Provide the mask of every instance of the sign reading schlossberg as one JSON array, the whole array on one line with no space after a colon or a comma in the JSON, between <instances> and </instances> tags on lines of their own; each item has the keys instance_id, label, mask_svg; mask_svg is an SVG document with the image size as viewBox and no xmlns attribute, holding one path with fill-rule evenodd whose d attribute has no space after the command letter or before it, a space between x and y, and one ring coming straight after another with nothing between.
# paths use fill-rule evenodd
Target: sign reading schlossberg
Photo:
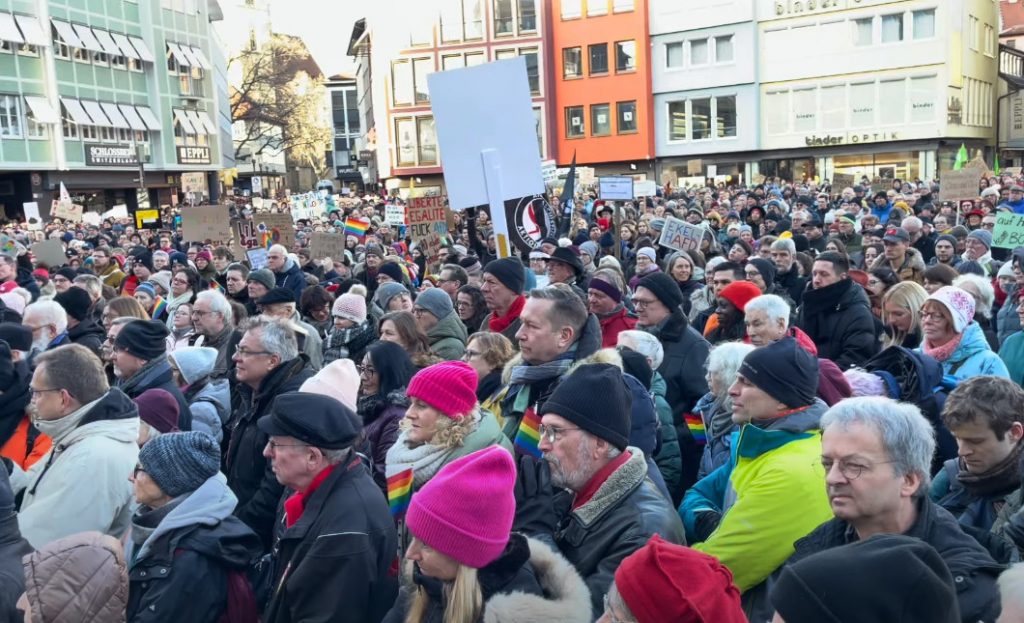
<instances>
[{"instance_id":1,"label":"sign reading schlossberg","mask_svg":"<svg viewBox=\"0 0 1024 623\"><path fill-rule=\"evenodd\" d=\"M177 154L177 160L179 164L187 165L200 164L211 164L211 152L209 147L201 146L179 146L176 148Z\"/></svg>"},{"instance_id":2,"label":"sign reading schlossberg","mask_svg":"<svg viewBox=\"0 0 1024 623\"><path fill-rule=\"evenodd\" d=\"M123 166L127 167L138 166L139 162L135 148L131 145L114 145L106 144L84 143L85 161L87 166Z\"/></svg>"}]
</instances>

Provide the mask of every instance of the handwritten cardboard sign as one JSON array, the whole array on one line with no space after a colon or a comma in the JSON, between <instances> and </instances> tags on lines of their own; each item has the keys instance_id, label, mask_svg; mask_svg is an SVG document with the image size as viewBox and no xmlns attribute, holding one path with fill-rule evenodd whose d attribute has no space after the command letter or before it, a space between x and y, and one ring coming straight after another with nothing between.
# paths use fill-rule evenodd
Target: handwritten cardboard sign
<instances>
[{"instance_id":1,"label":"handwritten cardboard sign","mask_svg":"<svg viewBox=\"0 0 1024 623\"><path fill-rule=\"evenodd\" d=\"M680 251L690 251L699 250L703 236L704 228L670 216L665 217L666 222L658 242L658 245Z\"/></svg>"},{"instance_id":2,"label":"handwritten cardboard sign","mask_svg":"<svg viewBox=\"0 0 1024 623\"><path fill-rule=\"evenodd\" d=\"M952 201L977 198L979 194L979 182L982 174L975 168L965 168L958 171L945 171L941 173L940 182L940 196L943 201Z\"/></svg>"},{"instance_id":3,"label":"handwritten cardboard sign","mask_svg":"<svg viewBox=\"0 0 1024 623\"><path fill-rule=\"evenodd\" d=\"M73 221L77 222L82 220L82 216L84 209L82 205L74 204L69 201L60 201L54 200L51 206L51 218L59 218L65 220Z\"/></svg>"},{"instance_id":4,"label":"handwritten cardboard sign","mask_svg":"<svg viewBox=\"0 0 1024 623\"><path fill-rule=\"evenodd\" d=\"M1008 249L1014 249L1020 246L1024 246L1024 215L1008 212L1000 212L996 214L997 221L993 233L993 247Z\"/></svg>"},{"instance_id":5,"label":"handwritten cardboard sign","mask_svg":"<svg viewBox=\"0 0 1024 623\"><path fill-rule=\"evenodd\" d=\"M210 241L215 242L226 242L231 239L232 231L230 224L229 207L225 205L207 205L205 206L187 207L182 209L182 225L183 237L185 241L196 242Z\"/></svg>"},{"instance_id":6,"label":"handwritten cardboard sign","mask_svg":"<svg viewBox=\"0 0 1024 623\"><path fill-rule=\"evenodd\" d=\"M295 232L293 220L291 214L262 213L254 216L254 220L257 224L257 228L264 227L264 231L269 234L272 244L281 244L287 249L291 250L295 243Z\"/></svg>"},{"instance_id":7,"label":"handwritten cardboard sign","mask_svg":"<svg viewBox=\"0 0 1024 623\"><path fill-rule=\"evenodd\" d=\"M313 259L334 258L339 258L343 257L345 249L345 241L346 237L344 234L321 232L313 232L310 243L310 251Z\"/></svg>"},{"instance_id":8,"label":"handwritten cardboard sign","mask_svg":"<svg viewBox=\"0 0 1024 623\"><path fill-rule=\"evenodd\" d=\"M834 173L832 182L833 192L840 191L845 188L852 187L855 182L855 176L852 174Z\"/></svg>"}]
</instances>

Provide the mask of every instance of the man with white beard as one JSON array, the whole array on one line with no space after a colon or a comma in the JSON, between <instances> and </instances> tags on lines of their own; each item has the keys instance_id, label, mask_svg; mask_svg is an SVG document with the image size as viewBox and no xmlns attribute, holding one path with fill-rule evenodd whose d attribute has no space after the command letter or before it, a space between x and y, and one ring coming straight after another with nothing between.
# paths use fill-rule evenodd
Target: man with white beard
<instances>
[{"instance_id":1,"label":"man with white beard","mask_svg":"<svg viewBox=\"0 0 1024 623\"><path fill-rule=\"evenodd\" d=\"M67 333L68 322L67 315L63 307L52 299L33 303L25 308L22 324L29 328L32 333L32 357L37 353L43 352L70 343Z\"/></svg>"}]
</instances>

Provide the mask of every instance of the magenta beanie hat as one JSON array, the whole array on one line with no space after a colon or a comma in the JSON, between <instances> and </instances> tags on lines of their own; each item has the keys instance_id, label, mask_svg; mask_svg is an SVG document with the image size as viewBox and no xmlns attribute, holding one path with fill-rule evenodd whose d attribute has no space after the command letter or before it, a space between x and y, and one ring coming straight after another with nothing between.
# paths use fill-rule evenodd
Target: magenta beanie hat
<instances>
[{"instance_id":1,"label":"magenta beanie hat","mask_svg":"<svg viewBox=\"0 0 1024 623\"><path fill-rule=\"evenodd\" d=\"M453 419L469 414L477 403L476 393L478 378L476 371L466 363L459 361L446 361L423 369L413 377L408 387L407 394L410 398L418 398Z\"/></svg>"},{"instance_id":2,"label":"magenta beanie hat","mask_svg":"<svg viewBox=\"0 0 1024 623\"><path fill-rule=\"evenodd\" d=\"M405 520L409 531L423 543L465 565L477 569L483 568L498 558L507 546L515 513L515 497L516 465L510 453L500 446L490 446L453 461L445 466L413 495Z\"/></svg>"}]
</instances>

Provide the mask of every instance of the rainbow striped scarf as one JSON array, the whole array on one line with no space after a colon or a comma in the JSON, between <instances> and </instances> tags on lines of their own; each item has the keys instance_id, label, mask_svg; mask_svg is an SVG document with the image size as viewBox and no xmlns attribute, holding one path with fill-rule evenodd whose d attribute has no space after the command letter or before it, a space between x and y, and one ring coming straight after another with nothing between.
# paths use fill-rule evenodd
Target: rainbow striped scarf
<instances>
[{"instance_id":1,"label":"rainbow striped scarf","mask_svg":"<svg viewBox=\"0 0 1024 623\"><path fill-rule=\"evenodd\" d=\"M413 469L410 468L393 475L387 479L387 494L391 515L396 518L403 517L408 508L412 497L413 479Z\"/></svg>"},{"instance_id":2,"label":"rainbow striped scarf","mask_svg":"<svg viewBox=\"0 0 1024 623\"><path fill-rule=\"evenodd\" d=\"M707 440L706 429L702 418L699 414L687 413L684 416L684 420L691 435L695 442L702 445L706 444Z\"/></svg>"},{"instance_id":3,"label":"rainbow striped scarf","mask_svg":"<svg viewBox=\"0 0 1024 623\"><path fill-rule=\"evenodd\" d=\"M539 448L540 436L541 417L536 413L535 409L531 407L525 412L521 421L516 435L514 439L514 446L523 452L539 459L543 456Z\"/></svg>"},{"instance_id":4,"label":"rainbow striped scarf","mask_svg":"<svg viewBox=\"0 0 1024 623\"><path fill-rule=\"evenodd\" d=\"M157 319L166 311L167 307L167 303L161 296L157 295L150 313L150 319Z\"/></svg>"}]
</instances>

